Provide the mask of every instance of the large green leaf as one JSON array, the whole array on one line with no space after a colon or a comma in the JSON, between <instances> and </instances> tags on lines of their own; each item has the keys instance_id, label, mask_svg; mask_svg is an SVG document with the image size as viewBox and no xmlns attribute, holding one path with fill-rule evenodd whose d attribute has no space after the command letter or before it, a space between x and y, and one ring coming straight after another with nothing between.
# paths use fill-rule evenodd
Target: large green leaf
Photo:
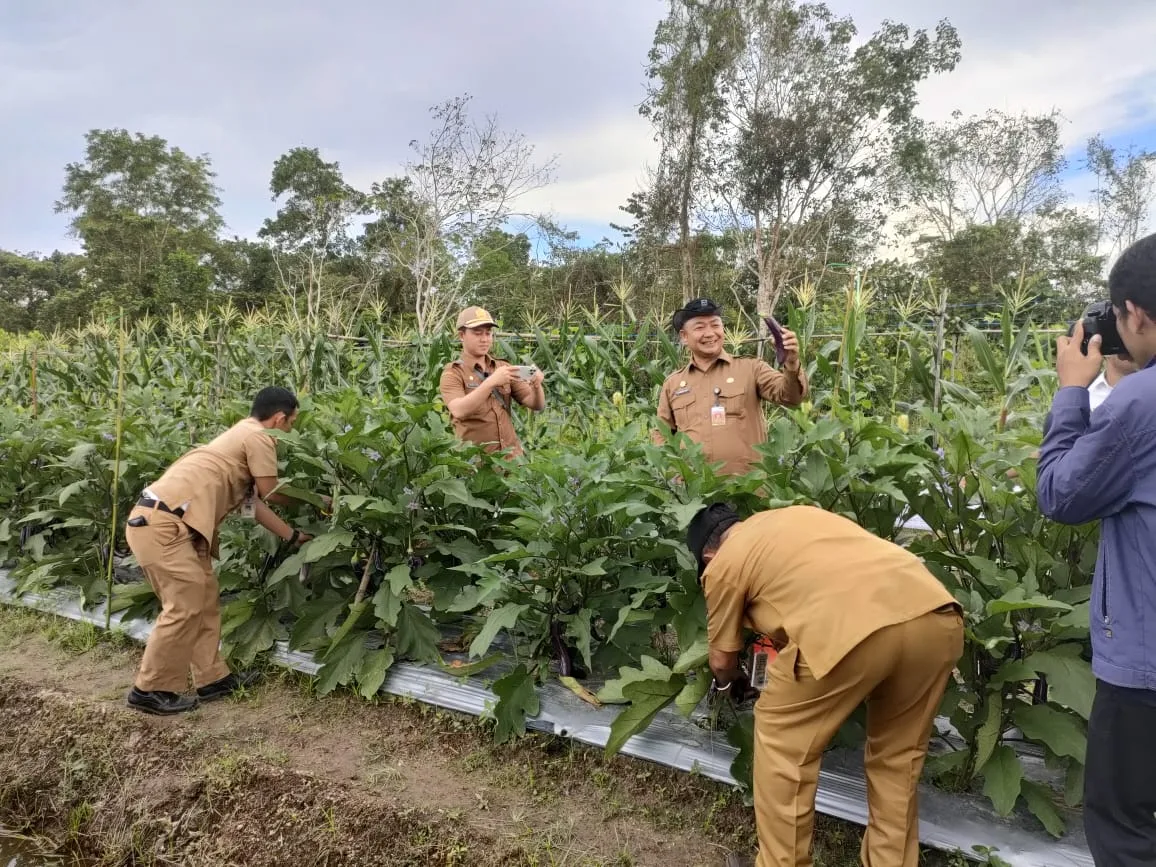
<instances>
[{"instance_id":1,"label":"large green leaf","mask_svg":"<svg viewBox=\"0 0 1156 867\"><path fill-rule=\"evenodd\" d=\"M606 682L597 694L598 699L605 704L626 704L629 700L624 693L625 687L631 683L646 680L669 680L673 673L671 669L652 657L643 654L641 661L642 668L624 667L619 670L619 677Z\"/></svg>"},{"instance_id":2,"label":"large green leaf","mask_svg":"<svg viewBox=\"0 0 1156 867\"><path fill-rule=\"evenodd\" d=\"M676 528L681 531L685 529L694 517L704 506L704 502L700 499L695 499L688 503L683 503L671 504L668 508L675 520Z\"/></svg>"},{"instance_id":3,"label":"large green leaf","mask_svg":"<svg viewBox=\"0 0 1156 867\"><path fill-rule=\"evenodd\" d=\"M738 750L730 768L731 775L743 790L748 797L753 790L754 746L754 729L755 721L753 713L744 713L739 715L735 723L727 729L727 742Z\"/></svg>"},{"instance_id":4,"label":"large green leaf","mask_svg":"<svg viewBox=\"0 0 1156 867\"><path fill-rule=\"evenodd\" d=\"M437 646L441 636L435 624L415 604L405 603L397 620L395 645L398 657L420 661L438 662L442 659Z\"/></svg>"},{"instance_id":5,"label":"large green leaf","mask_svg":"<svg viewBox=\"0 0 1156 867\"><path fill-rule=\"evenodd\" d=\"M1075 716L1045 705L1025 705L1016 709L1013 715L1013 719L1027 737L1045 744L1055 755L1072 757L1083 763L1085 759L1087 737L1082 723Z\"/></svg>"},{"instance_id":6,"label":"large green leaf","mask_svg":"<svg viewBox=\"0 0 1156 867\"><path fill-rule=\"evenodd\" d=\"M509 603L495 610L488 616L484 625L470 646L469 653L471 657L476 658L484 656L488 651L499 631L503 629L511 629L517 622L519 617L528 609L529 605Z\"/></svg>"},{"instance_id":7,"label":"large green leaf","mask_svg":"<svg viewBox=\"0 0 1156 867\"><path fill-rule=\"evenodd\" d=\"M534 717L539 713L540 703L533 679L524 664L519 664L513 671L499 679L491 687L498 700L492 712L496 720L495 739L498 744L504 743L525 732L525 721L527 716Z\"/></svg>"},{"instance_id":8,"label":"large green leaf","mask_svg":"<svg viewBox=\"0 0 1156 867\"><path fill-rule=\"evenodd\" d=\"M359 693L368 700L378 693L384 682L387 673L394 661L394 650L390 647L385 647L371 652L363 661L357 676Z\"/></svg>"},{"instance_id":9,"label":"large green leaf","mask_svg":"<svg viewBox=\"0 0 1156 867\"><path fill-rule=\"evenodd\" d=\"M354 539L352 532L344 530L336 530L313 538L302 546L303 558L305 563L313 563L331 554L341 548L352 547Z\"/></svg>"},{"instance_id":10,"label":"large green leaf","mask_svg":"<svg viewBox=\"0 0 1156 867\"><path fill-rule=\"evenodd\" d=\"M373 596L374 614L380 625L386 629L393 628L397 623L403 603L405 591L412 586L411 570L408 564L403 563L394 567L384 577L380 586Z\"/></svg>"},{"instance_id":11,"label":"large green leaf","mask_svg":"<svg viewBox=\"0 0 1156 867\"><path fill-rule=\"evenodd\" d=\"M975 745L976 756L975 761L975 767L983 767L991 757L1003 732L1003 693L997 690L988 694L987 710L983 723L977 731Z\"/></svg>"},{"instance_id":12,"label":"large green leaf","mask_svg":"<svg viewBox=\"0 0 1156 867\"><path fill-rule=\"evenodd\" d=\"M659 711L674 701L686 684L685 676L672 674L669 680L645 680L629 683L623 689L623 695L631 703L612 721L610 735L604 751L607 756L617 754L630 738L647 727Z\"/></svg>"},{"instance_id":13,"label":"large green leaf","mask_svg":"<svg viewBox=\"0 0 1156 867\"><path fill-rule=\"evenodd\" d=\"M1034 671L1047 676L1050 699L1073 710L1086 720L1090 717L1096 686L1090 664L1081 658L1079 645L1069 644L1031 654L1025 662Z\"/></svg>"},{"instance_id":14,"label":"large green leaf","mask_svg":"<svg viewBox=\"0 0 1156 867\"><path fill-rule=\"evenodd\" d=\"M296 487L290 484L282 483L275 488L274 492L283 494L294 499L308 503L319 509L323 509L325 505L324 501L321 496L311 491Z\"/></svg>"},{"instance_id":15,"label":"large green leaf","mask_svg":"<svg viewBox=\"0 0 1156 867\"><path fill-rule=\"evenodd\" d=\"M1023 586L1016 586L1004 594L1001 598L990 601L987 606L988 613L994 615L1017 611L1035 609L1052 609L1067 612L1071 611L1071 606L1064 602L1039 595L1028 597Z\"/></svg>"},{"instance_id":16,"label":"large green leaf","mask_svg":"<svg viewBox=\"0 0 1156 867\"><path fill-rule=\"evenodd\" d=\"M434 482L425 488L427 494L440 493L447 504L452 503L487 511L493 511L493 505L473 496L467 489L463 480L459 478L449 478Z\"/></svg>"},{"instance_id":17,"label":"large green leaf","mask_svg":"<svg viewBox=\"0 0 1156 867\"><path fill-rule=\"evenodd\" d=\"M66 486L61 489L58 496L58 503L62 508L71 496L80 492L89 487L93 482L89 479L82 479Z\"/></svg>"},{"instance_id":18,"label":"large green leaf","mask_svg":"<svg viewBox=\"0 0 1156 867\"><path fill-rule=\"evenodd\" d=\"M317 690L319 694L324 695L330 692L340 685L348 685L367 651L366 636L362 631L350 631L343 636L340 641L333 645L325 655L323 664L317 675Z\"/></svg>"},{"instance_id":19,"label":"large green leaf","mask_svg":"<svg viewBox=\"0 0 1156 867\"><path fill-rule=\"evenodd\" d=\"M680 655L673 668L674 673L682 674L706 664L709 656L709 645L706 636L701 636L688 648Z\"/></svg>"},{"instance_id":20,"label":"large green leaf","mask_svg":"<svg viewBox=\"0 0 1156 867\"><path fill-rule=\"evenodd\" d=\"M1023 777L1023 769L1013 749L1005 744L995 748L990 759L980 770L984 778L983 792L991 801L998 813L1003 816L1009 816L1020 794Z\"/></svg>"},{"instance_id":21,"label":"large green leaf","mask_svg":"<svg viewBox=\"0 0 1156 867\"><path fill-rule=\"evenodd\" d=\"M1050 790L1041 784L1028 780L1022 780L1022 794L1029 809L1040 821L1048 832L1055 837L1061 837L1065 830L1065 824L1056 807Z\"/></svg>"},{"instance_id":22,"label":"large green leaf","mask_svg":"<svg viewBox=\"0 0 1156 867\"><path fill-rule=\"evenodd\" d=\"M1085 764L1073 760L1069 760L1068 772L1065 781L1065 803L1071 807L1077 807L1082 803L1085 783Z\"/></svg>"},{"instance_id":23,"label":"large green leaf","mask_svg":"<svg viewBox=\"0 0 1156 867\"><path fill-rule=\"evenodd\" d=\"M690 679L676 697L675 705L684 716L689 717L709 692L712 679L706 672L698 672L696 676Z\"/></svg>"},{"instance_id":24,"label":"large green leaf","mask_svg":"<svg viewBox=\"0 0 1156 867\"><path fill-rule=\"evenodd\" d=\"M318 599L309 601L302 607L300 616L290 632L289 645L291 649L299 649L310 642L323 636L327 628L345 607L345 601L341 599Z\"/></svg>"}]
</instances>

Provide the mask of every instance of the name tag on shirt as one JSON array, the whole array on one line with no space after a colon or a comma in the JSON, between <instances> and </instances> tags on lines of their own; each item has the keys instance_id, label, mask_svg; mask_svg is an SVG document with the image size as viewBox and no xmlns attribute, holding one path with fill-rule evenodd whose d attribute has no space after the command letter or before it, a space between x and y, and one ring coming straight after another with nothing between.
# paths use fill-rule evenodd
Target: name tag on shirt
<instances>
[{"instance_id":1,"label":"name tag on shirt","mask_svg":"<svg viewBox=\"0 0 1156 867\"><path fill-rule=\"evenodd\" d=\"M717 404L712 406L710 410L711 424L713 426L725 426L726 416L725 407Z\"/></svg>"},{"instance_id":2,"label":"name tag on shirt","mask_svg":"<svg viewBox=\"0 0 1156 867\"><path fill-rule=\"evenodd\" d=\"M690 387L685 387L677 390L673 393L674 398L675 397L688 393L691 391Z\"/></svg>"}]
</instances>

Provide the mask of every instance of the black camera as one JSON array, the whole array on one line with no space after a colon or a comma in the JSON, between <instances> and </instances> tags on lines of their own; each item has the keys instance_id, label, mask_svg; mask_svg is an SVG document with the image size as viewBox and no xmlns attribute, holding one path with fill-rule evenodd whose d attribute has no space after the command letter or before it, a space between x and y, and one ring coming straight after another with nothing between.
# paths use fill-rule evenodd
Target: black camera
<instances>
[{"instance_id":1,"label":"black camera","mask_svg":"<svg viewBox=\"0 0 1156 867\"><path fill-rule=\"evenodd\" d=\"M1090 305L1086 310L1082 319L1083 329L1083 338L1080 351L1086 356L1091 337L1098 333L1101 337L1100 353L1105 357L1127 353L1118 331L1115 312L1111 301L1105 300ZM1074 324L1069 330L1069 337L1074 331Z\"/></svg>"}]
</instances>

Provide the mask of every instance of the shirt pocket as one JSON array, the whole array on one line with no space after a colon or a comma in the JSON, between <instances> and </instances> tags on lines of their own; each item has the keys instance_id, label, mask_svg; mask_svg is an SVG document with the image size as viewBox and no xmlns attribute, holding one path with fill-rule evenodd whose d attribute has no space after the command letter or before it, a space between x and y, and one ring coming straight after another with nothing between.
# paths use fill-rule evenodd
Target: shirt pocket
<instances>
[{"instance_id":1,"label":"shirt pocket","mask_svg":"<svg viewBox=\"0 0 1156 867\"><path fill-rule=\"evenodd\" d=\"M744 418L747 412L747 391L741 383L726 383L720 387L719 401L725 408L727 416L739 419Z\"/></svg>"},{"instance_id":2,"label":"shirt pocket","mask_svg":"<svg viewBox=\"0 0 1156 867\"><path fill-rule=\"evenodd\" d=\"M680 431L685 431L694 428L693 414L696 401L696 396L692 391L684 394L673 396L670 400L670 406L674 419L676 428Z\"/></svg>"}]
</instances>

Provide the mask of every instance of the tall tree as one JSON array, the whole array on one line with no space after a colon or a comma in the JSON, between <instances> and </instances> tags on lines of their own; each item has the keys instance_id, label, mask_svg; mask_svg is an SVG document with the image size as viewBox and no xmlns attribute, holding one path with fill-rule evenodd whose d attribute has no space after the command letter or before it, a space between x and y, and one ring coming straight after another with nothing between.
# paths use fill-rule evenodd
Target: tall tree
<instances>
[{"instance_id":1,"label":"tall tree","mask_svg":"<svg viewBox=\"0 0 1156 867\"><path fill-rule=\"evenodd\" d=\"M740 18L734 0L670 0L668 16L657 25L647 71L650 83L640 113L652 121L661 150L651 192L638 202L647 206L638 214L659 230L677 222L682 297L685 302L696 295L694 238L690 225L709 159L708 130L721 116L725 107L720 87L720 77L730 68L743 43Z\"/></svg>"},{"instance_id":2,"label":"tall tree","mask_svg":"<svg viewBox=\"0 0 1156 867\"><path fill-rule=\"evenodd\" d=\"M162 309L173 303L199 303L211 280L204 267L214 248L222 221L217 210L220 204L208 156L192 157L156 136L133 135L122 129L91 130L86 137L86 160L67 164L62 198L56 203L56 212L72 212L71 230L85 245L87 279L96 305L119 305L131 313Z\"/></svg>"},{"instance_id":3,"label":"tall tree","mask_svg":"<svg viewBox=\"0 0 1156 867\"><path fill-rule=\"evenodd\" d=\"M541 222L541 218L519 209L519 202L527 194L551 182L555 161L537 164L532 147L521 133L502 130L495 115L476 120L469 114L469 95L451 99L430 110L436 125L426 140L410 142L415 156L405 165L405 177L374 184L370 200L379 218L367 226L366 245L383 270L400 269L408 275L413 289L415 322L420 333L427 334L442 327L450 313L462 301L463 281L477 240L499 229L512 229L511 238Z\"/></svg>"},{"instance_id":4,"label":"tall tree","mask_svg":"<svg viewBox=\"0 0 1156 867\"><path fill-rule=\"evenodd\" d=\"M721 78L726 104L724 119L712 133L709 147L719 163L713 174L711 216L715 225L744 239L747 261L757 281L756 306L759 315L771 314L794 273L821 277L830 247L844 243L847 233L874 233L884 220L880 205L888 191L893 142L911 125L919 84L933 73L950 71L958 61L961 47L955 29L944 20L933 35L888 20L869 38L856 45L857 29L850 18L837 18L826 5L780 0L734 0L744 41L733 63Z\"/></svg>"},{"instance_id":5,"label":"tall tree","mask_svg":"<svg viewBox=\"0 0 1156 867\"><path fill-rule=\"evenodd\" d=\"M298 147L279 157L273 167L270 189L274 201L284 200L275 217L266 220L257 234L272 244L279 288L284 295L289 309L309 328L319 327L324 312L337 315L356 313L365 304L370 281L361 276L336 273L332 264L353 250L351 230L354 218L365 211L365 196L345 182L339 163L323 161L318 149Z\"/></svg>"},{"instance_id":6,"label":"tall tree","mask_svg":"<svg viewBox=\"0 0 1156 867\"><path fill-rule=\"evenodd\" d=\"M1087 146L1086 164L1097 180L1097 186L1093 193L1099 229L1099 240L1110 258L1130 245L1140 237L1147 223L1156 186L1156 153L1136 150L1132 146L1121 155L1098 135L1089 140Z\"/></svg>"},{"instance_id":7,"label":"tall tree","mask_svg":"<svg viewBox=\"0 0 1156 867\"><path fill-rule=\"evenodd\" d=\"M958 111L947 124L917 123L898 145L897 180L913 216L905 228L918 234L930 234L949 241L959 232L977 224L992 225L1000 221L1027 222L1034 216L1052 213L1065 199L1060 176L1066 164L1059 132L1059 111L1041 115L1011 115L994 109L981 116L965 117Z\"/></svg>"},{"instance_id":8,"label":"tall tree","mask_svg":"<svg viewBox=\"0 0 1156 867\"><path fill-rule=\"evenodd\" d=\"M57 251L45 257L34 254L23 255L18 253L0 250L0 330L19 332L35 329L50 331L63 322L58 322L53 314L53 305L59 311L65 300L76 295L82 287L81 275L85 264L84 257Z\"/></svg>"},{"instance_id":9,"label":"tall tree","mask_svg":"<svg viewBox=\"0 0 1156 867\"><path fill-rule=\"evenodd\" d=\"M497 308L507 303L526 298L533 271L531 260L531 239L524 233L512 234L499 229L495 229L478 237L474 243L471 260L463 276L463 292L468 299L477 301L485 306Z\"/></svg>"},{"instance_id":10,"label":"tall tree","mask_svg":"<svg viewBox=\"0 0 1156 867\"><path fill-rule=\"evenodd\" d=\"M952 305L966 307L972 315L981 316L988 310L998 307L1009 292L1027 292L1052 305L1046 310L1033 310L1033 317L1054 315L1068 303L1077 303L1091 292L1098 281L1103 260L1096 252L1096 226L1093 220L1072 210L1059 208L1026 223L1010 218L990 223L975 223L958 231L950 238L932 237L922 245L921 270L948 291Z\"/></svg>"},{"instance_id":11,"label":"tall tree","mask_svg":"<svg viewBox=\"0 0 1156 867\"><path fill-rule=\"evenodd\" d=\"M266 243L236 237L221 241L213 257L216 276L215 288L226 296L233 304L245 310L263 307L278 299L280 285L275 251Z\"/></svg>"}]
</instances>

